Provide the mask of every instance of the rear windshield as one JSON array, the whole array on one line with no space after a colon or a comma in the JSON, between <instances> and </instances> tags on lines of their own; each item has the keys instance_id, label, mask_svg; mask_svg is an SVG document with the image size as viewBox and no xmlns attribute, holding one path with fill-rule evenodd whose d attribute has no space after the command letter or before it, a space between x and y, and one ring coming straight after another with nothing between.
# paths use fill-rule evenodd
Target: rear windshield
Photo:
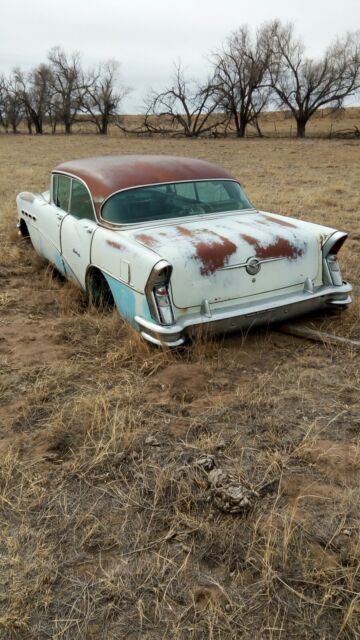
<instances>
[{"instance_id":1,"label":"rear windshield","mask_svg":"<svg viewBox=\"0 0 360 640\"><path fill-rule=\"evenodd\" d=\"M252 208L245 194L238 183L230 180L211 180L205 181L182 182L142 187L125 190L111 196L104 204L101 212L102 218L106 221L117 224L133 223L175 218L185 216L193 216L217 212L234 211Z\"/></svg>"}]
</instances>

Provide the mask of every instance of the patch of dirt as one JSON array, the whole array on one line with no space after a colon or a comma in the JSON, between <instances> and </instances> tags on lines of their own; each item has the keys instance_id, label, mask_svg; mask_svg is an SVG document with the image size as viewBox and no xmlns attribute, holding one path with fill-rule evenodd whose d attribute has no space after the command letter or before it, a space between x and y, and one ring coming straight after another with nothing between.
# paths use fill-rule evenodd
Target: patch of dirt
<instances>
[{"instance_id":1,"label":"patch of dirt","mask_svg":"<svg viewBox=\"0 0 360 640\"><path fill-rule=\"evenodd\" d=\"M57 325L50 321L33 320L24 318L19 319L15 318L6 322L0 319L1 334L0 337L0 362L4 367L4 364L16 365L20 368L35 364L40 365L63 361L67 356L67 349L65 344L59 344L59 330Z\"/></svg>"},{"instance_id":2,"label":"patch of dirt","mask_svg":"<svg viewBox=\"0 0 360 640\"><path fill-rule=\"evenodd\" d=\"M307 451L303 453L303 458L310 463L315 465L318 470L328 478L331 483L339 483L340 485L357 487L359 483L360 471L360 448L359 444L323 439L318 439L313 442Z\"/></svg>"},{"instance_id":3,"label":"patch of dirt","mask_svg":"<svg viewBox=\"0 0 360 640\"><path fill-rule=\"evenodd\" d=\"M204 367L198 364L184 363L176 363L168 366L151 378L149 398L152 397L155 402L158 400L162 402L166 401L185 402L189 403L193 402L196 398L203 397L206 392L208 381L208 377L204 371Z\"/></svg>"},{"instance_id":4,"label":"patch of dirt","mask_svg":"<svg viewBox=\"0 0 360 640\"><path fill-rule=\"evenodd\" d=\"M344 491L339 487L335 487L324 481L319 481L312 474L304 472L300 475L285 474L281 481L280 490L280 494L285 496L287 504L290 506L296 505L301 507L304 505L325 505L327 502L333 504L342 497Z\"/></svg>"},{"instance_id":5,"label":"patch of dirt","mask_svg":"<svg viewBox=\"0 0 360 640\"><path fill-rule=\"evenodd\" d=\"M196 609L203 610L210 606L223 606L227 604L228 600L225 593L219 586L214 584L206 585L198 586L194 587L192 591L192 596Z\"/></svg>"}]
</instances>

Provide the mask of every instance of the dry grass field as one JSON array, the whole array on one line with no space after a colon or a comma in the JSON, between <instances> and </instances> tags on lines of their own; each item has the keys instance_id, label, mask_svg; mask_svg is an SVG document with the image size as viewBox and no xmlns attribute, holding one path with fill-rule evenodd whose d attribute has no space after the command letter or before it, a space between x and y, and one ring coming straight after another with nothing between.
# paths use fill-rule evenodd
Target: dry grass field
<instances>
[{"instance_id":1,"label":"dry grass field","mask_svg":"<svg viewBox=\"0 0 360 640\"><path fill-rule=\"evenodd\" d=\"M0 570L0 636L1 640L243 639L354 639L360 636L359 558L360 554L360 392L359 350L310 342L271 330L199 342L179 354L149 347L113 313L103 314L86 307L80 293L53 273L15 233L15 194L20 190L46 190L51 168L65 159L105 153L167 153L199 157L219 162L242 181L251 200L259 207L344 229L351 235L340 254L344 276L354 284L355 303L341 317L311 318L305 322L339 335L360 339L360 220L359 215L360 147L357 141L323 140L205 140L137 139L126 137L73 136L38 137L2 135L0 139ZM222 512L200 460L206 454L252 492L252 508L236 515Z\"/></svg>"}]
</instances>

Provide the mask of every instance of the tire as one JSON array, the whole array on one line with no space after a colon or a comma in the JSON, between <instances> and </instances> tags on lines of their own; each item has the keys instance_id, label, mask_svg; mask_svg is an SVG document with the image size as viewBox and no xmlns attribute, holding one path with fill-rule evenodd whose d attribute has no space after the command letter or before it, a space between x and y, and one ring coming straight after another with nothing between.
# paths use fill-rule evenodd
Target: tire
<instances>
[{"instance_id":1,"label":"tire","mask_svg":"<svg viewBox=\"0 0 360 640\"><path fill-rule=\"evenodd\" d=\"M20 220L19 233L20 237L21 237L29 241L30 241L30 236L27 225L23 219Z\"/></svg>"},{"instance_id":2,"label":"tire","mask_svg":"<svg viewBox=\"0 0 360 640\"><path fill-rule=\"evenodd\" d=\"M88 303L95 306L97 308L103 310L108 310L114 308L114 300L109 286L103 274L97 269L93 269L87 274L86 281L86 288Z\"/></svg>"}]
</instances>

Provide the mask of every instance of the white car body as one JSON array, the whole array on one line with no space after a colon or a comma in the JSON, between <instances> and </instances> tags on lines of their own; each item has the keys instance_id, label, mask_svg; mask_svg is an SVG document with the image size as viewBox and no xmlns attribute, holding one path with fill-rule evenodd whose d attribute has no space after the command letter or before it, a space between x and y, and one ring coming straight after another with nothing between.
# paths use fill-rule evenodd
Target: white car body
<instances>
[{"instance_id":1,"label":"white car body","mask_svg":"<svg viewBox=\"0 0 360 640\"><path fill-rule=\"evenodd\" d=\"M346 307L351 301L351 285L342 280L336 254L346 238L346 234L331 228L260 211L250 207L240 210L206 212L195 204L171 218L161 219L161 212L152 219L116 224L103 219L104 204L115 195L127 193L133 189L195 184L237 184L237 180L215 165L199 160L161 156L106 156L68 162L54 169L50 192L40 194L24 192L17 196L19 227L22 234L29 237L38 254L48 259L63 275L77 283L84 290L102 286L105 281L121 316L141 332L144 338L156 344L175 346L182 344L196 327L203 325L211 331L222 332L291 318L314 310ZM85 218L76 209L76 199L88 192L88 207Z\"/></svg>"}]
</instances>

